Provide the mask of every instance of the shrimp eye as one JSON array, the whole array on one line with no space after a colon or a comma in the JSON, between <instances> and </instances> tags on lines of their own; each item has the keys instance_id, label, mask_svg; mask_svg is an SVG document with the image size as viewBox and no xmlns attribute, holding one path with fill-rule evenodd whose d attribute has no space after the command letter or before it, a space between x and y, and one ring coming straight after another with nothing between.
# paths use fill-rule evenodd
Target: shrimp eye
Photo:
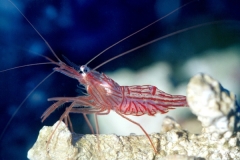
<instances>
[{"instance_id":1,"label":"shrimp eye","mask_svg":"<svg viewBox=\"0 0 240 160\"><path fill-rule=\"evenodd\" d=\"M84 65L80 67L80 71L81 75L83 73L87 73L91 70L86 66Z\"/></svg>"}]
</instances>

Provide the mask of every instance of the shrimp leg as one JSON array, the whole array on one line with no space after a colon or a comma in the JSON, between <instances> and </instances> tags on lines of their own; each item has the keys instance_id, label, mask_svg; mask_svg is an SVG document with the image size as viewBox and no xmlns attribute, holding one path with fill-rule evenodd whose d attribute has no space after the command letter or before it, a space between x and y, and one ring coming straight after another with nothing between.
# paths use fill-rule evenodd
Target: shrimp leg
<instances>
[{"instance_id":1,"label":"shrimp leg","mask_svg":"<svg viewBox=\"0 0 240 160\"><path fill-rule=\"evenodd\" d=\"M57 101L46 110L41 117L42 118L42 122L56 109L62 105L69 102L77 102L73 104L75 104L76 106L76 103L78 107L80 103L81 106L92 106L93 104L94 103L90 101L92 100L91 96L82 96L80 97L63 97L49 98L48 101ZM76 107L75 105L74 107Z\"/></svg>"},{"instance_id":2,"label":"shrimp leg","mask_svg":"<svg viewBox=\"0 0 240 160\"><path fill-rule=\"evenodd\" d=\"M110 110L107 110L107 112L101 113L101 110L93 108L72 108L69 113L79 113L83 114L86 121L92 133L94 134L92 126L86 115L89 114L94 114L94 119L96 127L95 126L96 134L99 134L100 130L99 132L99 127L97 117L97 115L105 115L109 114Z\"/></svg>"},{"instance_id":3,"label":"shrimp leg","mask_svg":"<svg viewBox=\"0 0 240 160\"><path fill-rule=\"evenodd\" d=\"M47 142L47 149L50 142L50 140L51 140L53 135L63 119L64 119L66 125L68 126L69 123L70 125L72 130L72 124L69 117L69 113L72 108L75 104L75 102L72 102L70 106L66 108L65 112L64 112L60 118L58 123L53 131L50 136ZM53 104L59 103L57 102ZM61 102L63 101L58 101Z\"/></svg>"},{"instance_id":4,"label":"shrimp leg","mask_svg":"<svg viewBox=\"0 0 240 160\"><path fill-rule=\"evenodd\" d=\"M99 112L102 110L98 107L99 108L76 108L80 106L86 107L93 106L97 106L92 99L92 97L90 96L81 96L79 97L61 97L49 98L48 101L57 101L46 110L43 114L41 118L42 118L42 122L57 108L62 105L66 103L72 102L72 104L68 107L67 107L65 112L64 112L59 120L62 121L63 119L65 123L68 127L68 123L70 125L70 129L73 133L72 125L71 121L69 117L69 113L82 113L90 129L92 134L94 134L94 131L92 126L86 115L89 114L93 114L97 112ZM97 135L99 133L99 129L98 124L97 117L95 117L96 131ZM104 114L108 114L110 111L110 110L106 113ZM71 106L71 107L69 110L68 108Z\"/></svg>"},{"instance_id":5,"label":"shrimp leg","mask_svg":"<svg viewBox=\"0 0 240 160\"><path fill-rule=\"evenodd\" d=\"M68 124L69 124L71 129L70 129L73 133L73 129L72 124L70 119L69 114L73 108L74 107L76 106L76 102L74 100L74 103L73 101L69 107L66 107L65 111L61 116L59 120L59 122L54 130L51 135L48 141L47 147L54 133L60 124L60 122L64 120L65 123L68 128ZM86 115L86 113L81 113L83 114L85 119L87 123L90 128L91 132L94 133L93 129L90 122L89 121ZM63 101L59 101L55 103L54 104L54 105L58 103L59 102L63 103L61 102ZM97 122L97 127L98 127L98 123ZM87 108L82 108L85 109ZM72 113L74 113L73 111ZM97 119L95 120L97 121Z\"/></svg>"},{"instance_id":6,"label":"shrimp leg","mask_svg":"<svg viewBox=\"0 0 240 160\"><path fill-rule=\"evenodd\" d=\"M45 121L48 116L56 109L60 106L67 102L68 101L58 101L56 102L49 107L42 115L41 118L42 118L42 122Z\"/></svg>"},{"instance_id":7,"label":"shrimp leg","mask_svg":"<svg viewBox=\"0 0 240 160\"><path fill-rule=\"evenodd\" d=\"M155 153L157 153L157 152L156 148L155 148L153 143L149 136L142 126L138 123L134 121L120 113L121 112L116 111L117 114L131 122L136 125L140 127L141 129L145 134L149 140L151 144L154 149Z\"/></svg>"}]
</instances>

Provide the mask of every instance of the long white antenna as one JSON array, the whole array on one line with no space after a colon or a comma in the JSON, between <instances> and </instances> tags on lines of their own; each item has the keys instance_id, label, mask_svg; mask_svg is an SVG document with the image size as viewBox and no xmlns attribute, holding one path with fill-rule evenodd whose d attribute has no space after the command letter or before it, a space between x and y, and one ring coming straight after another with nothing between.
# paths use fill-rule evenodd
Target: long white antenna
<instances>
[{"instance_id":1,"label":"long white antenna","mask_svg":"<svg viewBox=\"0 0 240 160\"><path fill-rule=\"evenodd\" d=\"M187 28L176 31L161 37L160 37L148 42L134 48L120 54L104 62L93 69L94 70L95 70L100 67L107 63L116 59L122 56L132 52L136 50L146 46L150 44L154 43L161 40L183 32L194 29L200 27L214 24L218 23L227 22L225 21L213 21L215 22L210 22L197 25L192 26Z\"/></svg>"},{"instance_id":2,"label":"long white antenna","mask_svg":"<svg viewBox=\"0 0 240 160\"><path fill-rule=\"evenodd\" d=\"M38 63L23 65L11 68L5 69L6 70L1 70L0 73L3 72L4 72L16 69L21 68L32 66L44 65L49 64L55 64L51 62L44 62L42 63Z\"/></svg>"},{"instance_id":3,"label":"long white antenna","mask_svg":"<svg viewBox=\"0 0 240 160\"><path fill-rule=\"evenodd\" d=\"M4 135L5 132L8 127L19 110L25 102L37 88L47 79L56 71L54 71L52 72L48 75L40 82L34 87L31 91L25 98L17 108L13 114L12 115L10 119L7 123L2 132L1 131L0 140L1 140Z\"/></svg>"},{"instance_id":4,"label":"long white antenna","mask_svg":"<svg viewBox=\"0 0 240 160\"><path fill-rule=\"evenodd\" d=\"M39 32L27 18L15 4L10 0L8 0L19 12L31 26L41 38L45 43L49 49L59 62L61 62L61 61L56 54L52 48L46 40Z\"/></svg>"},{"instance_id":5,"label":"long white antenna","mask_svg":"<svg viewBox=\"0 0 240 160\"><path fill-rule=\"evenodd\" d=\"M161 20L167 17L177 11L190 4L198 0L193 0L183 5L172 11L166 15L153 22L146 26L140 29L124 38L120 40L112 45L108 47L98 54L85 64L86 65L87 65L99 56L111 48L115 46L125 40L140 32L156 23Z\"/></svg>"},{"instance_id":6,"label":"long white antenna","mask_svg":"<svg viewBox=\"0 0 240 160\"><path fill-rule=\"evenodd\" d=\"M1 133L0 137L0 141L2 139L8 127L17 113L25 102L38 87L47 79L56 71L53 71L48 75L31 90L31 91L25 98L17 108L6 125ZM55 53L51 47L45 39L38 31L33 25L27 18L19 9L11 0L8 0L19 12L32 27L42 39L46 44L52 53L57 59L60 62L62 62ZM58 63L47 57L42 55L38 55L45 58L51 62L46 62L33 64L29 64L21 66L11 68L1 71L0 72L3 72L19 68L21 68L30 66L39 65L54 64L58 65Z\"/></svg>"}]
</instances>

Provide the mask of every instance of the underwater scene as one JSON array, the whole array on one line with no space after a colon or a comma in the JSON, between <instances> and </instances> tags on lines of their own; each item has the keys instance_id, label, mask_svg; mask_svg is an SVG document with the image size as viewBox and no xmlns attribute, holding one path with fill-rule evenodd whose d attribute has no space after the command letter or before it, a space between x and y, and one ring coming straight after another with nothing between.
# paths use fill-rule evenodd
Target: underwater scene
<instances>
[{"instance_id":1,"label":"underwater scene","mask_svg":"<svg viewBox=\"0 0 240 160\"><path fill-rule=\"evenodd\" d=\"M144 85L152 85L165 92L172 95L187 95L187 86L191 78L197 74L202 73L209 75L218 81L228 90L236 94L236 101L240 102L240 88L240 2L224 0L202 0L198 1L182 0L164 0L92 1L78 0L72 1L62 0L42 1L20 0L1 0L0 5L0 112L0 129L1 133L0 146L0 159L27 159L28 150L34 145L40 130L43 126L52 126L61 117L69 103L61 105L42 123L41 115L55 102L47 100L53 97L70 97L83 96L87 94L85 89L77 80L56 72L44 80L53 70L55 64L41 64L49 61L44 56L58 62L58 58L70 66L81 66L86 64L91 69L120 54L132 49L134 50L99 67L95 70L105 74L121 86ZM171 116L186 130L192 133L201 133L202 127L196 115L192 114L190 107L179 107L164 114L158 113L154 116L145 115L139 116L130 115L129 118L140 124L148 134L160 132L163 120L166 116ZM144 135L143 131L137 126L117 114L113 110L107 115L99 115L98 118L100 134L113 134L121 136L136 135ZM74 132L82 135L92 134L82 114L70 114ZM123 39L135 32L163 17L165 17L154 24L124 40ZM92 60L97 55L120 40L124 41L110 48L98 57ZM95 131L94 116L88 115L89 119ZM48 44L57 56L49 49ZM24 66L29 64L40 64L36 65ZM7 70L14 67L19 67L15 69Z\"/></svg>"}]
</instances>

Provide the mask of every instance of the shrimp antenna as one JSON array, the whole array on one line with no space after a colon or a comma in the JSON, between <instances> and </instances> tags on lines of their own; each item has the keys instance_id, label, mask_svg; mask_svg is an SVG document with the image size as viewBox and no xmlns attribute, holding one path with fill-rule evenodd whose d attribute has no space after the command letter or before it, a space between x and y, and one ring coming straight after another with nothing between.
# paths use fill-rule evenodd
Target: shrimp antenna
<instances>
[{"instance_id":1,"label":"shrimp antenna","mask_svg":"<svg viewBox=\"0 0 240 160\"><path fill-rule=\"evenodd\" d=\"M56 54L52 48L46 40L40 33L33 25L22 12L11 0L8 0L19 12L31 26L41 38L45 43L51 52L60 63L61 61Z\"/></svg>"},{"instance_id":2,"label":"shrimp antenna","mask_svg":"<svg viewBox=\"0 0 240 160\"><path fill-rule=\"evenodd\" d=\"M102 54L111 48L115 46L125 40L142 31L151 26L159 21L160 21L165 18L177 11L190 4L198 0L193 0L183 5L172 11L166 15L160 18L146 26L140 29L124 38L120 40L112 45L108 47L98 54L85 64L86 65L87 65Z\"/></svg>"},{"instance_id":3,"label":"shrimp antenna","mask_svg":"<svg viewBox=\"0 0 240 160\"><path fill-rule=\"evenodd\" d=\"M38 87L47 79L54 73L56 72L54 71L49 74L41 81L37 84L25 98L17 108L13 114L12 115L10 119L7 123L0 135L0 140L2 139L8 127L19 110L25 102ZM62 62L58 57L55 52L54 52L52 48L46 40L40 33L27 18L14 3L10 0L8 0L19 12L32 27L42 39L48 47L52 53L59 62ZM1 71L0 72L2 72L18 68L21 68L31 66L37 65L50 64L57 64L58 66L58 63L49 58L49 57L37 54L37 55L45 58L51 62L48 62L32 64L25 65L12 68Z\"/></svg>"},{"instance_id":4,"label":"shrimp antenna","mask_svg":"<svg viewBox=\"0 0 240 160\"><path fill-rule=\"evenodd\" d=\"M100 67L107 63L116 59L127 54L132 52L136 50L144 47L148 45L156 42L171 36L184 32L197 28L204 26L210 25L218 23L227 22L225 21L215 21L213 22L209 22L201 24L196 25L183 29L173 32L164 36L160 37L148 42L136 47L131 49L116 56L104 62L93 69L94 70L95 70Z\"/></svg>"},{"instance_id":5,"label":"shrimp antenna","mask_svg":"<svg viewBox=\"0 0 240 160\"><path fill-rule=\"evenodd\" d=\"M24 65L19 66L11 68L5 69L6 70L1 70L0 73L12 70L26 67L33 66L43 65L50 64L55 64L52 62L44 62L40 63L36 63Z\"/></svg>"},{"instance_id":6,"label":"shrimp antenna","mask_svg":"<svg viewBox=\"0 0 240 160\"><path fill-rule=\"evenodd\" d=\"M56 71L54 71L52 72L46 76L43 80L38 83L31 91L25 98L17 108L11 116L11 117L7 124L4 128L2 132L1 131L0 140L1 140L4 135L5 132L15 116L19 110L25 102L37 88L47 79Z\"/></svg>"},{"instance_id":7,"label":"shrimp antenna","mask_svg":"<svg viewBox=\"0 0 240 160\"><path fill-rule=\"evenodd\" d=\"M29 64L18 66L12 68L4 69L6 70L1 70L0 73L16 69L28 67L32 66L36 66L49 64L53 64L57 65L59 64L50 58L46 56L38 54L39 53L31 52L32 53L36 55L44 58L48 60L49 61L51 62L47 62L37 63ZM29 50L28 52L30 52Z\"/></svg>"}]
</instances>

